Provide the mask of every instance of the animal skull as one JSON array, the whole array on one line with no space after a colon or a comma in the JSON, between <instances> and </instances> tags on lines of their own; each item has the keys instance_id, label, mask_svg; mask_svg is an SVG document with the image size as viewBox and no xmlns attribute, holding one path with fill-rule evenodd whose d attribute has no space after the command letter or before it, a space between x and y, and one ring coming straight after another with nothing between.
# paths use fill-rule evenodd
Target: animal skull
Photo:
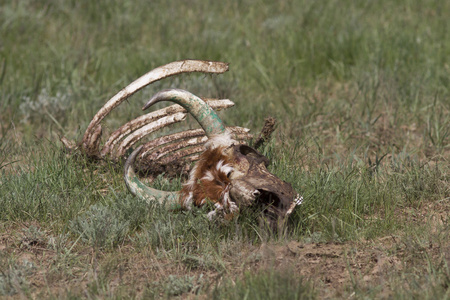
<instances>
[{"instance_id":1,"label":"animal skull","mask_svg":"<svg viewBox=\"0 0 450 300\"><path fill-rule=\"evenodd\" d=\"M226 128L215 112L202 100L189 92L177 89L161 91L153 97L144 107L144 110L159 101L172 101L184 107L200 124L209 139L205 145L206 149L200 156L198 161L190 172L189 179L178 195L175 193L158 191L145 186L139 180L133 170L134 159L140 153L141 148L136 149L127 160L125 167L125 180L130 191L142 199L164 201L171 204L179 203L182 208L189 209L194 205L200 207L209 201L214 204L215 210L208 214L209 218L219 215L229 219L243 207L258 205L264 207L264 213L272 226L276 225L280 219L284 220L298 203L295 193L290 184L281 180L267 170L268 159L249 146L238 142L232 139Z\"/></svg>"}]
</instances>

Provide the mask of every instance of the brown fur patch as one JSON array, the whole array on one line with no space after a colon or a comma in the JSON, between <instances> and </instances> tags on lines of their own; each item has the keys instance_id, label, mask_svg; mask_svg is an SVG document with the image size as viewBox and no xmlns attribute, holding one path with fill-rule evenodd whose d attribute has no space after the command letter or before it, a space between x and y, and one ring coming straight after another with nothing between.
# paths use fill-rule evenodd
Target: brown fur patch
<instances>
[{"instance_id":1,"label":"brown fur patch","mask_svg":"<svg viewBox=\"0 0 450 300\"><path fill-rule=\"evenodd\" d=\"M191 192L193 197L192 202L194 205L199 207L206 203L203 200L214 202L212 203L220 202L224 192L230 183L230 181L227 175L223 170L217 169L217 166L221 160L223 165L230 164L231 160L232 159L224 154L224 147L219 147L217 148L209 149L202 153L199 160L189 176L189 181L182 187L180 201L182 205L185 204L188 199ZM208 174L207 178L204 177Z\"/></svg>"}]
</instances>

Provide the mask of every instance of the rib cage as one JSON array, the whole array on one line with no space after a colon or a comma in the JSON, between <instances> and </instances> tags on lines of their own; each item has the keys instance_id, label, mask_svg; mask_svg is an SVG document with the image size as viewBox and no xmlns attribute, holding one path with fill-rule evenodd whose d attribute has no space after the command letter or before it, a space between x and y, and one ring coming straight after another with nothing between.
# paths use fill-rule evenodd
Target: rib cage
<instances>
[{"instance_id":1,"label":"rib cage","mask_svg":"<svg viewBox=\"0 0 450 300\"><path fill-rule=\"evenodd\" d=\"M151 141L145 144L139 158L143 159L158 160L170 153L171 153L175 156L177 155L171 152L183 150L187 148L192 149L189 155L197 153L199 152L195 152L195 146L202 146L208 140L202 129L196 129L194 130L190 130L162 137ZM244 141L251 137L245 128L237 127L227 127L230 132L234 135L237 140Z\"/></svg>"},{"instance_id":2,"label":"rib cage","mask_svg":"<svg viewBox=\"0 0 450 300\"><path fill-rule=\"evenodd\" d=\"M69 149L78 148L85 156L100 159L109 159L113 161L119 161L126 155L127 151L143 141L148 135L168 126L185 120L187 113L180 105L172 105L140 116L126 123L110 134L105 143L101 146L102 127L101 122L110 112L125 100L144 87L154 82L173 75L192 72L213 73L219 74L228 71L228 64L220 62L189 60L184 60L170 63L155 69L142 76L123 89L109 100L95 115L86 130L82 141L75 148L72 142L63 137L61 139L62 143ZM145 143L139 158L139 165L142 171L149 172L153 176L163 172L173 175L185 174L190 168L190 163L198 160L200 153L204 151L204 144L208 139L202 129L193 129L159 137ZM227 127L228 131L233 135L235 139L244 142L252 138L248 128L236 127ZM209 99L204 99L209 106L215 110L226 109L235 105L228 99Z\"/></svg>"},{"instance_id":3,"label":"rib cage","mask_svg":"<svg viewBox=\"0 0 450 300\"><path fill-rule=\"evenodd\" d=\"M163 126L166 126L183 120L186 115L186 111L182 107L178 105L173 105L141 116L125 124L111 134L109 138L105 144L101 152L102 156L108 155L112 155L116 158L113 154L114 152L111 148L115 147L118 141L122 139L126 136L139 129L146 125L153 123L162 118L171 116L177 113L184 113L178 118L174 117L171 121L166 119L168 123L164 123ZM233 102L227 99L220 100L210 99L204 99L212 108L217 110L224 109L235 105ZM140 136L146 136L145 132ZM119 153L118 156L123 155L123 153ZM150 133L155 130L147 132Z\"/></svg>"},{"instance_id":4,"label":"rib cage","mask_svg":"<svg viewBox=\"0 0 450 300\"><path fill-rule=\"evenodd\" d=\"M156 131L165 127L185 120L187 113L180 105L173 105L166 108L161 109L137 118L127 123L112 133L101 151L101 156L109 156L112 160L117 160L125 155L126 151L148 135ZM212 108L216 110L229 108L235 104L227 99L220 100L212 99L206 101ZM200 135L205 138L202 143L206 142L206 137L204 133ZM244 129L237 131L246 131ZM232 129L235 131L238 129Z\"/></svg>"}]
</instances>

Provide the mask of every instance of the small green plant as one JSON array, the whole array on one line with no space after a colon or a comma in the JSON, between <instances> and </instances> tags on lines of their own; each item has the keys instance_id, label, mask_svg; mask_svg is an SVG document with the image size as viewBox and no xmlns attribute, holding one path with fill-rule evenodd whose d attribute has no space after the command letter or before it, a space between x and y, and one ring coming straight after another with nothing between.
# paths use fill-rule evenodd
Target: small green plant
<instances>
[{"instance_id":1,"label":"small green plant","mask_svg":"<svg viewBox=\"0 0 450 300\"><path fill-rule=\"evenodd\" d=\"M315 299L316 297L315 293L312 287L300 277L291 272L264 271L256 274L246 273L242 279L237 280L235 284L229 282L223 286L215 288L212 294L214 299L287 299Z\"/></svg>"},{"instance_id":2,"label":"small green plant","mask_svg":"<svg viewBox=\"0 0 450 300\"><path fill-rule=\"evenodd\" d=\"M62 118L65 114L65 112L69 107L71 100L73 97L69 92L65 92L57 91L54 95L49 92L46 88L43 87L33 100L30 96L24 96L21 103L19 107L23 117L21 121L23 123L31 122L35 122L43 118L49 118L58 125L59 129L63 129L57 120Z\"/></svg>"},{"instance_id":3,"label":"small green plant","mask_svg":"<svg viewBox=\"0 0 450 300\"><path fill-rule=\"evenodd\" d=\"M23 233L24 236L21 241L21 246L26 248L30 248L36 246L43 247L47 247L48 243L47 238L44 231L37 227L33 225L24 230Z\"/></svg>"},{"instance_id":4,"label":"small green plant","mask_svg":"<svg viewBox=\"0 0 450 300\"><path fill-rule=\"evenodd\" d=\"M177 296L190 292L194 289L195 283L195 276L185 276L169 275L167 279L167 281L165 285L166 294L169 296Z\"/></svg>"},{"instance_id":5,"label":"small green plant","mask_svg":"<svg viewBox=\"0 0 450 300\"><path fill-rule=\"evenodd\" d=\"M0 126L0 171L6 167L7 166L13 164L18 161L8 161L8 160L13 149L13 144L9 138L7 136L8 134L11 130L11 125L10 123L8 127L6 127ZM0 182L0 187L1 185L1 180Z\"/></svg>"},{"instance_id":6,"label":"small green plant","mask_svg":"<svg viewBox=\"0 0 450 300\"><path fill-rule=\"evenodd\" d=\"M436 99L433 104L431 111L427 116L426 123L426 134L434 147L440 152L450 147L450 117L449 108L444 105L440 103Z\"/></svg>"},{"instance_id":7,"label":"small green plant","mask_svg":"<svg viewBox=\"0 0 450 300\"><path fill-rule=\"evenodd\" d=\"M95 248L111 248L116 246L124 240L128 232L129 222L121 220L108 207L97 204L92 206L91 206L89 210L78 217L69 223L70 230L77 235L79 235L83 241Z\"/></svg>"},{"instance_id":8,"label":"small green plant","mask_svg":"<svg viewBox=\"0 0 450 300\"><path fill-rule=\"evenodd\" d=\"M34 264L27 260L23 260L22 263L10 259L6 261L0 255L0 296L11 296L16 294L20 292L27 292L29 283L28 285L27 277L33 273L36 268Z\"/></svg>"},{"instance_id":9,"label":"small green plant","mask_svg":"<svg viewBox=\"0 0 450 300\"><path fill-rule=\"evenodd\" d=\"M169 275L165 278L159 282L155 281L147 285L146 290L145 288L143 298L148 299L161 299L161 296L165 296L167 298L182 297L189 293L190 294L197 294L201 293L201 290L205 283L202 273L198 276L194 276L186 275L182 276L178 275Z\"/></svg>"}]
</instances>

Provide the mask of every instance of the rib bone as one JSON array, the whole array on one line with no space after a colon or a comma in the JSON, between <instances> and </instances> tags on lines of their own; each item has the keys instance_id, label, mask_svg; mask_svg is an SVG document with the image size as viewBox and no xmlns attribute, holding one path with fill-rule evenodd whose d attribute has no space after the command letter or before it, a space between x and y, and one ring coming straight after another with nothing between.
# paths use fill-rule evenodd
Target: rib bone
<instances>
[{"instance_id":1,"label":"rib bone","mask_svg":"<svg viewBox=\"0 0 450 300\"><path fill-rule=\"evenodd\" d=\"M122 90L114 96L99 110L90 123L85 132L81 145L84 152L89 156L95 156L98 154L99 148L98 150L99 139L101 135L101 127L100 123L113 109L119 105L130 96L151 83L176 74L192 72L215 73L225 73L228 69L228 64L221 62L204 61L196 60L184 60L170 63L152 70L136 80Z\"/></svg>"},{"instance_id":2,"label":"rib bone","mask_svg":"<svg viewBox=\"0 0 450 300\"><path fill-rule=\"evenodd\" d=\"M116 159L124 155L127 149L129 148L145 136L161 128L181 121L186 118L186 113L180 112L175 114L164 117L157 120L144 126L130 134L124 139L118 147L112 158Z\"/></svg>"},{"instance_id":3,"label":"rib bone","mask_svg":"<svg viewBox=\"0 0 450 300\"><path fill-rule=\"evenodd\" d=\"M204 150L204 142L208 139L202 129L197 129L193 130L189 130L161 137L145 143L142 149L146 148L146 153L141 153L145 150L142 150L139 156L139 169L149 178L153 179L158 175L162 173L170 177L187 175L191 168L191 163L197 161ZM252 137L248 129L240 127L227 127L227 131L233 135L234 139L244 143Z\"/></svg>"},{"instance_id":4,"label":"rib bone","mask_svg":"<svg viewBox=\"0 0 450 300\"><path fill-rule=\"evenodd\" d=\"M204 131L201 129L197 129L193 130L189 130L161 137L148 142L144 146L139 157L146 160L153 159L157 159L168 154L168 153L182 148L203 144L207 141ZM249 133L249 129L235 126L237 127L227 127L230 133L235 136L237 140L248 140L253 136Z\"/></svg>"},{"instance_id":5,"label":"rib bone","mask_svg":"<svg viewBox=\"0 0 450 300\"><path fill-rule=\"evenodd\" d=\"M152 160L156 161L172 152L188 147L202 145L209 139L204 135L201 136L181 141L180 141L176 143L172 143L159 148L157 151L155 151L146 157L147 160Z\"/></svg>"},{"instance_id":6,"label":"rib bone","mask_svg":"<svg viewBox=\"0 0 450 300\"><path fill-rule=\"evenodd\" d=\"M195 154L201 153L205 150L204 143L207 139L206 135L205 137L197 138L192 139L192 141L187 141L185 147L182 143L174 145L168 145L166 149L163 149L160 153L159 150L153 159L152 155L147 156L146 160L153 160L159 163L163 164L167 164L171 163L176 160L184 160ZM237 139L242 139L249 138L250 135L247 134L243 135L239 135ZM196 140L199 140L199 142L195 143ZM190 143L192 145L186 145ZM173 151L169 151L173 149L174 147ZM150 159L147 158L150 156Z\"/></svg>"},{"instance_id":7,"label":"rib bone","mask_svg":"<svg viewBox=\"0 0 450 300\"><path fill-rule=\"evenodd\" d=\"M203 135L204 135L204 131L201 129L192 129L194 130L189 130L168 135L160 137L146 143L143 147L140 153L140 159L144 158L157 147L162 145L165 144L171 143L179 140L183 140L188 138L199 137Z\"/></svg>"},{"instance_id":8,"label":"rib bone","mask_svg":"<svg viewBox=\"0 0 450 300\"><path fill-rule=\"evenodd\" d=\"M117 159L125 154L126 150L128 149L144 137L153 132L164 127L181 121L185 119L186 113L181 112L164 117L144 126L127 136L121 143L112 157L113 159ZM170 145L166 146L166 150L160 153L156 159L158 159L167 154L171 151L181 149L185 149L177 152L184 153L181 157L188 156L192 154L204 151L203 145L208 139L203 132L203 136L187 140L178 141L176 145ZM239 140L245 140L250 138L249 129L238 127L227 127L237 138ZM167 161L173 161L172 159ZM184 148L190 147L186 149Z\"/></svg>"},{"instance_id":9,"label":"rib bone","mask_svg":"<svg viewBox=\"0 0 450 300\"><path fill-rule=\"evenodd\" d=\"M101 156L103 157L111 153L113 159L117 159L121 154L113 150L117 143L127 135L136 130L161 118L175 114L181 112L186 113L186 110L179 105L176 104L171 106L143 115L125 124L111 134L104 146L101 152ZM215 99L209 99L205 101L214 109L217 110L225 109L234 106L233 102L227 99L223 99L219 100Z\"/></svg>"}]
</instances>

